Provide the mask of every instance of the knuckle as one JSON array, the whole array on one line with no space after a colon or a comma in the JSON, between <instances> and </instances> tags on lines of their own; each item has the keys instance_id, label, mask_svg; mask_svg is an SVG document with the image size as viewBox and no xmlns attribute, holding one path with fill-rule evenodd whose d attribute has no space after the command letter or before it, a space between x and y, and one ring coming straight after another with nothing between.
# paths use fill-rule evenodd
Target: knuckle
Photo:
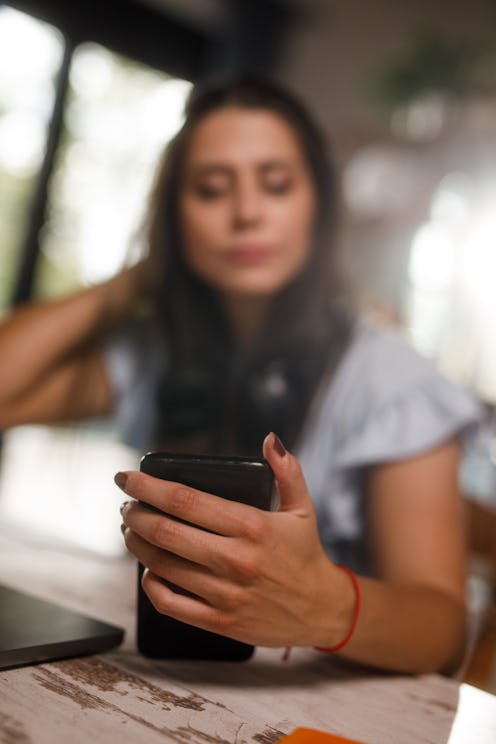
<instances>
[{"instance_id":1,"label":"knuckle","mask_svg":"<svg viewBox=\"0 0 496 744\"><path fill-rule=\"evenodd\" d=\"M169 615L172 609L171 598L169 591L165 586L157 589L156 585L152 587L149 583L149 568L144 573L141 580L141 584L144 591L147 595L154 608L161 614Z\"/></svg>"},{"instance_id":2,"label":"knuckle","mask_svg":"<svg viewBox=\"0 0 496 744\"><path fill-rule=\"evenodd\" d=\"M153 551L147 560L147 566L152 573L163 578L165 573L165 562L163 556L155 551Z\"/></svg>"},{"instance_id":3,"label":"knuckle","mask_svg":"<svg viewBox=\"0 0 496 744\"><path fill-rule=\"evenodd\" d=\"M223 587L219 597L219 605L223 608L224 612L230 612L234 611L245 603L245 594L241 587L237 586L234 584L230 584L223 586Z\"/></svg>"},{"instance_id":4,"label":"knuckle","mask_svg":"<svg viewBox=\"0 0 496 744\"><path fill-rule=\"evenodd\" d=\"M263 543L267 535L267 521L264 514L257 511L253 509L253 514L250 514L249 518L244 520L242 527L242 532L246 538L255 543Z\"/></svg>"},{"instance_id":5,"label":"knuckle","mask_svg":"<svg viewBox=\"0 0 496 744\"><path fill-rule=\"evenodd\" d=\"M171 490L170 497L170 506L173 511L179 513L192 511L195 507L197 500L197 496L195 492L182 485L178 485Z\"/></svg>"},{"instance_id":6,"label":"knuckle","mask_svg":"<svg viewBox=\"0 0 496 744\"><path fill-rule=\"evenodd\" d=\"M151 598L152 603L155 609L161 614L165 615L170 614L171 610L171 605L166 595L161 593L161 594L155 597Z\"/></svg>"},{"instance_id":7,"label":"knuckle","mask_svg":"<svg viewBox=\"0 0 496 744\"><path fill-rule=\"evenodd\" d=\"M251 555L237 554L239 555L232 556L230 563L232 574L243 584L252 584L259 578L261 573L258 561L255 556Z\"/></svg>"},{"instance_id":8,"label":"knuckle","mask_svg":"<svg viewBox=\"0 0 496 744\"><path fill-rule=\"evenodd\" d=\"M216 621L216 631L223 635L234 637L238 628L238 623L234 615L233 615L228 611L223 611L218 617Z\"/></svg>"},{"instance_id":9,"label":"knuckle","mask_svg":"<svg viewBox=\"0 0 496 744\"><path fill-rule=\"evenodd\" d=\"M151 540L153 544L160 546L168 546L178 533L178 523L173 519L161 516L155 519L154 522L151 535Z\"/></svg>"}]
</instances>

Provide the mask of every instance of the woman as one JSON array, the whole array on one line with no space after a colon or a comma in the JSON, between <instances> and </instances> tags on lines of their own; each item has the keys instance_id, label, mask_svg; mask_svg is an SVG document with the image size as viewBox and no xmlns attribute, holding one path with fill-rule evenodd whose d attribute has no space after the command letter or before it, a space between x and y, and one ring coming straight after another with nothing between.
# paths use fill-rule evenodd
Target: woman
<instances>
[{"instance_id":1,"label":"woman","mask_svg":"<svg viewBox=\"0 0 496 744\"><path fill-rule=\"evenodd\" d=\"M157 609L180 620L256 645L310 646L333 651L360 662L398 671L454 670L463 654L465 630L463 538L457 484L460 433L476 418L476 405L393 335L382 333L352 318L331 247L331 233L336 223L334 182L323 140L305 111L291 97L271 85L242 80L195 91L188 105L185 125L167 151L159 170L146 224L149 260L104 284L52 305L23 307L6 322L0 333L0 353L10 361L0 384L3 425L102 415L116 408L129 440L139 447L248 454L262 449L276 476L280 500L278 512L266 513L133 472L117 474L116 483L133 499L122 507L127 548L147 567L142 585ZM190 523L185 524L145 509L135 499L144 501ZM185 588L198 598L172 592L161 579ZM273 430L298 454L299 462L273 434ZM147 316L142 299L151 300Z\"/></svg>"}]
</instances>

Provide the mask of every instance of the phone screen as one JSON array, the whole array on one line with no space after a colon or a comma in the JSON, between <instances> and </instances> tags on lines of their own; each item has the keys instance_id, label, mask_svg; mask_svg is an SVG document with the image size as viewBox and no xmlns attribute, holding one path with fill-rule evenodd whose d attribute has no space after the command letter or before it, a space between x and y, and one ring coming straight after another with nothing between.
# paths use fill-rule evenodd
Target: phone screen
<instances>
[{"instance_id":1,"label":"phone screen","mask_svg":"<svg viewBox=\"0 0 496 744\"><path fill-rule=\"evenodd\" d=\"M270 511L273 500L273 476L271 468L265 460L234 457L193 456L154 452L143 456L139 469L155 477L176 482L225 498ZM239 661L249 659L254 650L253 646L181 622L157 612L140 586L144 568L139 564L138 577L138 600L137 641L140 652L149 657L167 659L201 659ZM170 585L176 591L184 591L177 587Z\"/></svg>"}]
</instances>

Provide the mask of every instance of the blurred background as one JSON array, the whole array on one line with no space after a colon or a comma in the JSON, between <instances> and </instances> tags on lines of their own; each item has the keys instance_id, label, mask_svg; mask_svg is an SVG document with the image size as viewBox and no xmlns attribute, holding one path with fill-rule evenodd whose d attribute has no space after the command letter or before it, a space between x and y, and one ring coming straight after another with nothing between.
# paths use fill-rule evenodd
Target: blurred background
<instances>
[{"instance_id":1,"label":"blurred background","mask_svg":"<svg viewBox=\"0 0 496 744\"><path fill-rule=\"evenodd\" d=\"M158 154L181 123L183 104L193 81L225 72L248 71L266 75L286 85L309 105L329 137L342 176L343 216L341 239L357 298L364 310L383 322L397 326L419 350L435 359L446 374L474 390L491 408L496 401L496 6L493 0L374 0L70 0L13 0L0 4L0 315L25 299L54 297L113 275L140 247L136 235ZM69 427L21 427L3 434L0 476L0 516L5 524L27 526L73 545L113 556L122 552L117 506L122 498L111 480L116 470L137 466L140 454L121 445L110 420ZM495 477L490 459L476 474L476 479Z\"/></svg>"},{"instance_id":2,"label":"blurred background","mask_svg":"<svg viewBox=\"0 0 496 744\"><path fill-rule=\"evenodd\" d=\"M0 0L0 319L21 301L56 297L114 275L126 261L140 256L138 232L158 154L181 125L183 104L193 82L215 75L245 71L266 75L287 86L309 105L329 139L341 176L343 212L341 243L358 304L379 322L396 327L418 350L434 359L446 375L474 391L486 405L489 435L463 466L462 485L481 506L496 508L496 57L496 3L489 0L303 0ZM111 419L70 426L22 426L4 433L0 440L0 528L38 539L41 547L61 543L73 551L95 551L111 560L124 554L118 509L122 496L112 482L115 471L138 467L141 454L121 444ZM496 692L496 608L493 619L486 624L465 679ZM489 594L475 598L474 608L490 605Z\"/></svg>"}]
</instances>

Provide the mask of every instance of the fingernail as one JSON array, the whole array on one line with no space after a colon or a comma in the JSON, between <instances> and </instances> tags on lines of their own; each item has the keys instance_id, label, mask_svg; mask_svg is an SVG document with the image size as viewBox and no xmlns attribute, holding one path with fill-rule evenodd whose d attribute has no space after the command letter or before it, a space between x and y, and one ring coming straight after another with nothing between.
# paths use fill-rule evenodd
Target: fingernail
<instances>
[{"instance_id":1,"label":"fingernail","mask_svg":"<svg viewBox=\"0 0 496 744\"><path fill-rule=\"evenodd\" d=\"M285 456L287 453L287 451L279 437L274 433L274 439L273 444L274 448L277 453L281 458Z\"/></svg>"},{"instance_id":2,"label":"fingernail","mask_svg":"<svg viewBox=\"0 0 496 744\"><path fill-rule=\"evenodd\" d=\"M115 475L114 480L115 484L122 490L125 491L127 481L127 477L126 473L122 472L119 472Z\"/></svg>"},{"instance_id":3,"label":"fingernail","mask_svg":"<svg viewBox=\"0 0 496 744\"><path fill-rule=\"evenodd\" d=\"M129 502L130 501L124 501L120 506L119 511L120 509L120 514L122 515L126 507Z\"/></svg>"}]
</instances>

